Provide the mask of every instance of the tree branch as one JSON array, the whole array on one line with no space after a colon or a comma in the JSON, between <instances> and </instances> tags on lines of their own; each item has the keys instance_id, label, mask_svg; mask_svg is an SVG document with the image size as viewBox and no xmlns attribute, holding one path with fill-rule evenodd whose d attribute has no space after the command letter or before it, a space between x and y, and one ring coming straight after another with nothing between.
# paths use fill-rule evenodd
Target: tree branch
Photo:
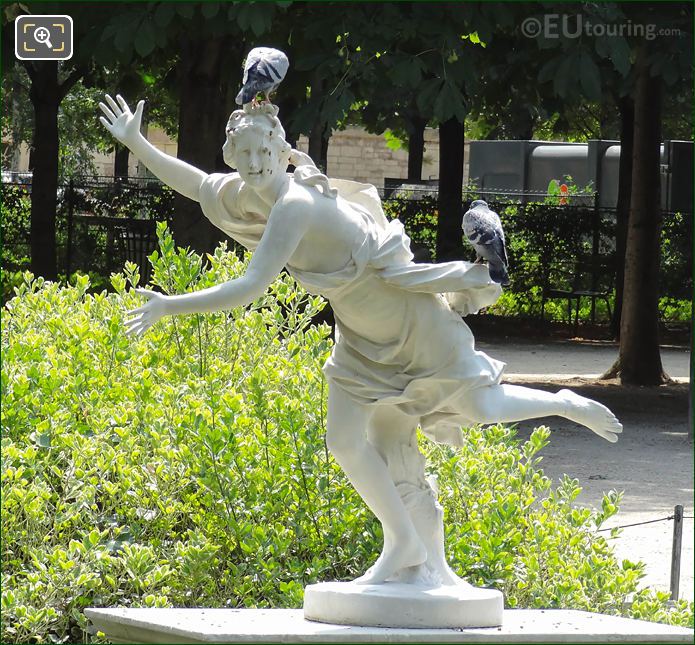
<instances>
[{"instance_id":1,"label":"tree branch","mask_svg":"<svg viewBox=\"0 0 695 645\"><path fill-rule=\"evenodd\" d=\"M74 69L64 81L60 83L58 92L60 102L64 98L73 86L85 75L87 71L85 67L79 66Z\"/></svg>"}]
</instances>

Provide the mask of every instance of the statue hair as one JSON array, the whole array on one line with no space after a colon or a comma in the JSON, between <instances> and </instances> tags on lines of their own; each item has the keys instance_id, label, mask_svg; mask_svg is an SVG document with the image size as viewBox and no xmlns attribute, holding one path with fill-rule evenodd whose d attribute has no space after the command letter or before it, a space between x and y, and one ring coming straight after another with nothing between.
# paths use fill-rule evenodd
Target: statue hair
<instances>
[{"instance_id":1,"label":"statue hair","mask_svg":"<svg viewBox=\"0 0 695 645\"><path fill-rule=\"evenodd\" d=\"M242 109L235 110L230 116L227 125L227 131L232 145L231 160L234 161L234 140L236 135L249 129L254 130L265 136L271 145L281 145L280 158L285 159L288 164L296 165L297 170L294 174L294 179L296 183L318 189L325 195L334 198L338 195L336 190L331 188L327 176L321 173L311 158L303 152L293 149L286 140L286 133L277 115L279 110L277 106L270 104L264 104L256 106L249 104Z\"/></svg>"}]
</instances>

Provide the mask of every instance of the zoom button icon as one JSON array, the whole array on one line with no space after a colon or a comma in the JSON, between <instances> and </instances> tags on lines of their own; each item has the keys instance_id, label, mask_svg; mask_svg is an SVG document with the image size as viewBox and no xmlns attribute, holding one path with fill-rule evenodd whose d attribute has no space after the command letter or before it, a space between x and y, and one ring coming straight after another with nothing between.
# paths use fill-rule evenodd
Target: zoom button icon
<instances>
[{"instance_id":1,"label":"zoom button icon","mask_svg":"<svg viewBox=\"0 0 695 645\"><path fill-rule=\"evenodd\" d=\"M73 26L72 17L65 15L21 15L15 19L15 53L17 58L21 60L66 60L71 58L73 53Z\"/></svg>"}]
</instances>

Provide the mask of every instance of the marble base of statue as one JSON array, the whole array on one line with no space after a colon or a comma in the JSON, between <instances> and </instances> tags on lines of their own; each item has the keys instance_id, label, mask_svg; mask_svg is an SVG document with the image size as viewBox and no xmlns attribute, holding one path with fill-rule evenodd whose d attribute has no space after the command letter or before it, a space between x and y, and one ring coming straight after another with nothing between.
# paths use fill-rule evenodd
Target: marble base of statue
<instances>
[{"instance_id":1,"label":"marble base of statue","mask_svg":"<svg viewBox=\"0 0 695 645\"><path fill-rule=\"evenodd\" d=\"M309 620L326 623L357 626L411 628L451 628L494 627L502 625L503 607L503 597L500 591L474 587L464 582L454 585L441 585L411 584L396 582L363 585L355 582L326 582L306 586L304 600L304 617Z\"/></svg>"},{"instance_id":2,"label":"marble base of statue","mask_svg":"<svg viewBox=\"0 0 695 645\"><path fill-rule=\"evenodd\" d=\"M444 548L443 510L437 499L437 482L434 476L425 477L425 459L418 447L414 431L391 446L385 457L398 491L427 551L427 559L420 565L401 569L387 581L376 584L366 584L360 579L349 582L325 582L306 586L304 597L304 615L306 619L326 623L358 626L412 628L447 628L494 627L501 626L504 606L502 593L496 590L475 587L458 577L446 562Z\"/></svg>"}]
</instances>

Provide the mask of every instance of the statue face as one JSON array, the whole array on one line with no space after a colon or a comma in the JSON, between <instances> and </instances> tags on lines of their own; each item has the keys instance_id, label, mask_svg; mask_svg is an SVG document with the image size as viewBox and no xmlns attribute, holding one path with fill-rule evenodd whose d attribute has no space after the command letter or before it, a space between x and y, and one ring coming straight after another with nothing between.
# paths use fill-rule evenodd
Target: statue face
<instances>
[{"instance_id":1,"label":"statue face","mask_svg":"<svg viewBox=\"0 0 695 645\"><path fill-rule=\"evenodd\" d=\"M232 136L229 134L223 149L225 162L235 167L244 181L253 188L260 189L270 184L283 169L280 166L280 161L278 153L278 146L273 143L267 134L259 132L257 128L243 128Z\"/></svg>"}]
</instances>

